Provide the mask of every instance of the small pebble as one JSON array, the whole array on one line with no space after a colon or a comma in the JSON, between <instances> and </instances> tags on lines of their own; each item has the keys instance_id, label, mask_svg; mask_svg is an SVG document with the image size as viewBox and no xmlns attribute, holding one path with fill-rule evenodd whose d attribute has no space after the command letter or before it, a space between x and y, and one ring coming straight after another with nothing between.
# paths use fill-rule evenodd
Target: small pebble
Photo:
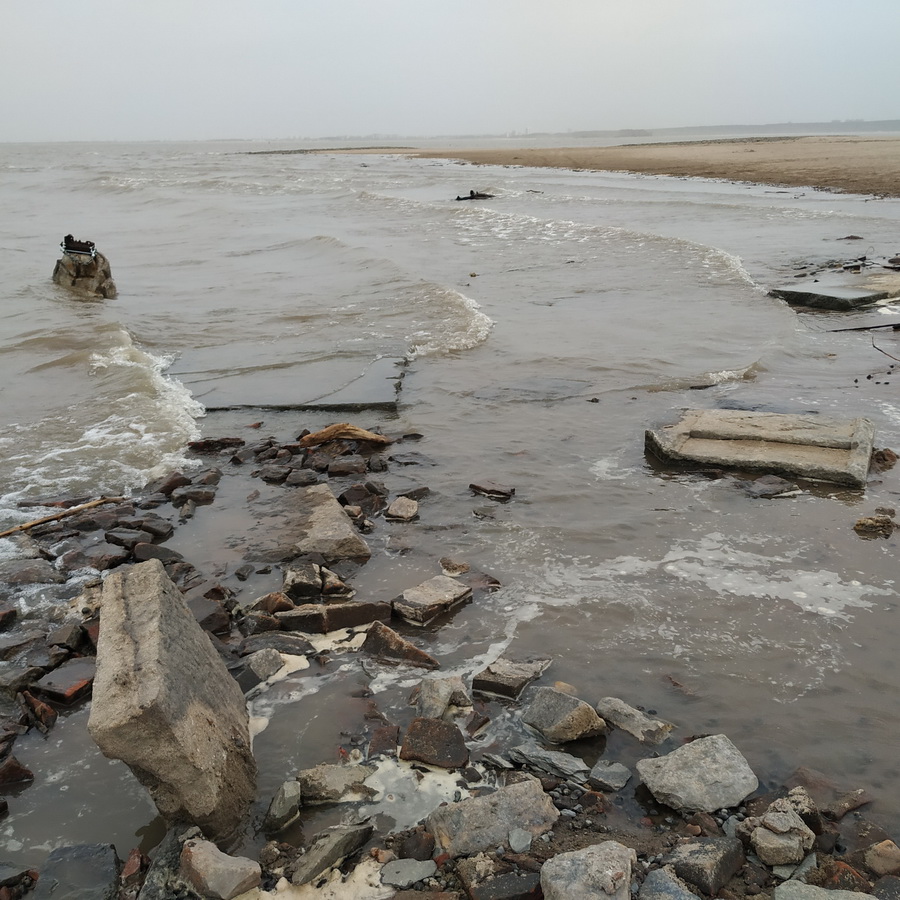
<instances>
[{"instance_id":1,"label":"small pebble","mask_svg":"<svg viewBox=\"0 0 900 900\"><path fill-rule=\"evenodd\" d=\"M561 815L567 817L571 818L575 818L577 814L574 810L566 809L561 810Z\"/></svg>"}]
</instances>

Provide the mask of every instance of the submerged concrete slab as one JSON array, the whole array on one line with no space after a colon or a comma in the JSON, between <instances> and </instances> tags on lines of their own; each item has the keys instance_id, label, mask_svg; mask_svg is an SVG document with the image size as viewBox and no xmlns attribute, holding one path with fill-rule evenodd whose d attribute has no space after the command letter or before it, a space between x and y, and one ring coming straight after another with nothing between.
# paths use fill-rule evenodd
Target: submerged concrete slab
<instances>
[{"instance_id":1,"label":"submerged concrete slab","mask_svg":"<svg viewBox=\"0 0 900 900\"><path fill-rule=\"evenodd\" d=\"M664 461L782 474L861 488L865 487L874 438L874 426L864 418L842 420L818 415L793 415L731 410L687 410L677 424L645 432L645 448Z\"/></svg>"},{"instance_id":2,"label":"submerged concrete slab","mask_svg":"<svg viewBox=\"0 0 900 900\"><path fill-rule=\"evenodd\" d=\"M891 296L890 291L839 285L816 283L805 285L792 284L771 289L770 294L793 305L822 309L844 311L869 306Z\"/></svg>"}]
</instances>

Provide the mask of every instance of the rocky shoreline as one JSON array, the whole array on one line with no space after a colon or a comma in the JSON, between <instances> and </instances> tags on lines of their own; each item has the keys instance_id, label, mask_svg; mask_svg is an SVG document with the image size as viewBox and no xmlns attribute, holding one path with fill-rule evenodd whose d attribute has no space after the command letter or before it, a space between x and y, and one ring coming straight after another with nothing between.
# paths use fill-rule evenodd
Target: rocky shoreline
<instances>
[{"instance_id":1,"label":"rocky shoreline","mask_svg":"<svg viewBox=\"0 0 900 900\"><path fill-rule=\"evenodd\" d=\"M402 551L414 538L420 503L428 503L429 487L408 472L427 472L428 458L414 449L419 434L388 436L347 425L289 438L210 438L190 445L196 468L170 474L132 499L44 498L61 516L5 538L14 549L0 561L0 691L4 699L0 786L18 791L35 777L15 756L15 739L32 728L48 734L58 718L92 698L92 735L116 719L100 686L104 664L118 683L128 680L114 649L104 649L101 610L123 597L143 613L165 595L174 640L195 631L215 650L208 670L236 683L245 722L246 704L305 666L328 672L348 664L370 680L394 668L416 684L407 714L390 719L369 687L359 688L360 716L334 758L298 772L255 810L227 767L221 789L227 821L163 787L175 736L152 746L162 727L156 718L125 742L151 757L128 758L129 749L104 752L125 760L148 790L171 828L148 858L139 848L87 845L55 848L39 871L5 859L0 898L80 896L119 898L210 897L508 898L638 897L645 900L772 895L778 900L815 900L822 890L868 893L887 900L900 894L900 848L861 809L874 801L865 791L804 768L776 785L754 771L726 735L691 735L691 722L668 722L638 705L641 697L581 699L579 687L552 681L552 660L498 657L464 675L442 676L440 653L421 636L452 621L454 610L499 587L496 579L448 556L434 561L434 575L385 602L355 596L354 580L376 547ZM234 543L242 562L219 572L204 572L168 543L193 517L212 513L222 485L265 503L266 513ZM426 795L432 783L443 791L412 827L397 828L383 804L400 773ZM196 682L212 680L187 668L170 723L179 727L197 696ZM474 481L469 489L488 506L514 501L515 487ZM167 645L164 679L179 658L192 666L198 654ZM338 823L304 834L319 809L331 809ZM139 655L151 635L123 621ZM135 669L145 689L150 679L145 658ZM502 717L510 727L490 732L491 720ZM193 719L187 742L202 732ZM27 789L9 802L27 804Z\"/></svg>"}]
</instances>

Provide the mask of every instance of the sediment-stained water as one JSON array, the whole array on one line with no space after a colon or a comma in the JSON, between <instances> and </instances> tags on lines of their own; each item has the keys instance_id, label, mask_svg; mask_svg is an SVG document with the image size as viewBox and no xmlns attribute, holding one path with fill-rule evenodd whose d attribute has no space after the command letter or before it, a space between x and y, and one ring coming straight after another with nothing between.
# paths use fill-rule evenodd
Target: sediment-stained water
<instances>
[{"instance_id":1,"label":"sediment-stained water","mask_svg":"<svg viewBox=\"0 0 900 900\"><path fill-rule=\"evenodd\" d=\"M866 314L798 313L765 293L769 286L793 279L800 263L900 254L900 201L684 179L512 168L482 168L395 155L250 155L253 144L7 145L0 147L0 223L5 265L0 314L0 523L13 525L37 515L16 502L48 495L135 492L150 478L185 463L184 443L202 433L234 433L255 420L281 438L346 416L260 409L313 400L382 357L407 359L398 412L353 413L357 424L424 435L415 448L435 464L402 475L432 488L402 554L385 538L356 581L360 599L386 599L437 573L440 556L454 556L498 577L504 586L421 636L449 673L469 675L501 652L554 658L548 677L572 683L585 700L613 695L649 707L690 733L727 732L766 782L803 763L852 780L881 797L874 814L897 825L895 748L900 716L893 637L898 613L896 539L861 541L851 527L858 517L898 502L900 471L874 475L865 494L822 485L782 500L752 500L729 479L670 472L643 455L644 429L674 420L685 407L732 407L870 417L878 446L900 448L900 382L891 375L900 344L892 331L872 335L828 330L900 314L891 304ZM15 745L41 782L12 798L0 845L38 863L51 846L90 839L114 841L121 852L160 833L151 806L127 773L92 750L82 709L64 718L46 741L32 734ZM256 738L262 811L280 781L333 752L361 713L352 691L370 684L382 708L402 717L416 673L369 679L352 656L329 673L296 672L257 701L266 726ZM172 540L201 569L228 574L239 565L244 499L225 490ZM111 301L79 299L49 281L61 236L92 239L110 260L120 296ZM513 502L493 505L467 490L480 477L516 486ZM492 200L455 202L472 188L496 194ZM486 744L510 725L499 710ZM47 791L49 778L63 781L67 791ZM247 591L274 587L251 579Z\"/></svg>"}]
</instances>

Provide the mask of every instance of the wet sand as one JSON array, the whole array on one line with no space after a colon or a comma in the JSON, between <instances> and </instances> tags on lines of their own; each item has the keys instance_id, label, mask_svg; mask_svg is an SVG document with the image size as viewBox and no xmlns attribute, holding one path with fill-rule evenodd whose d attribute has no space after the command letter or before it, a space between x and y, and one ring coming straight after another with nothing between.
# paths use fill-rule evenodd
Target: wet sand
<instances>
[{"instance_id":1,"label":"wet sand","mask_svg":"<svg viewBox=\"0 0 900 900\"><path fill-rule=\"evenodd\" d=\"M649 174L713 178L794 187L812 187L844 192L900 198L900 138L850 137L814 137L762 138L579 148L524 148L420 151L415 154L421 158L451 158L484 165L506 165L631 172Z\"/></svg>"}]
</instances>

